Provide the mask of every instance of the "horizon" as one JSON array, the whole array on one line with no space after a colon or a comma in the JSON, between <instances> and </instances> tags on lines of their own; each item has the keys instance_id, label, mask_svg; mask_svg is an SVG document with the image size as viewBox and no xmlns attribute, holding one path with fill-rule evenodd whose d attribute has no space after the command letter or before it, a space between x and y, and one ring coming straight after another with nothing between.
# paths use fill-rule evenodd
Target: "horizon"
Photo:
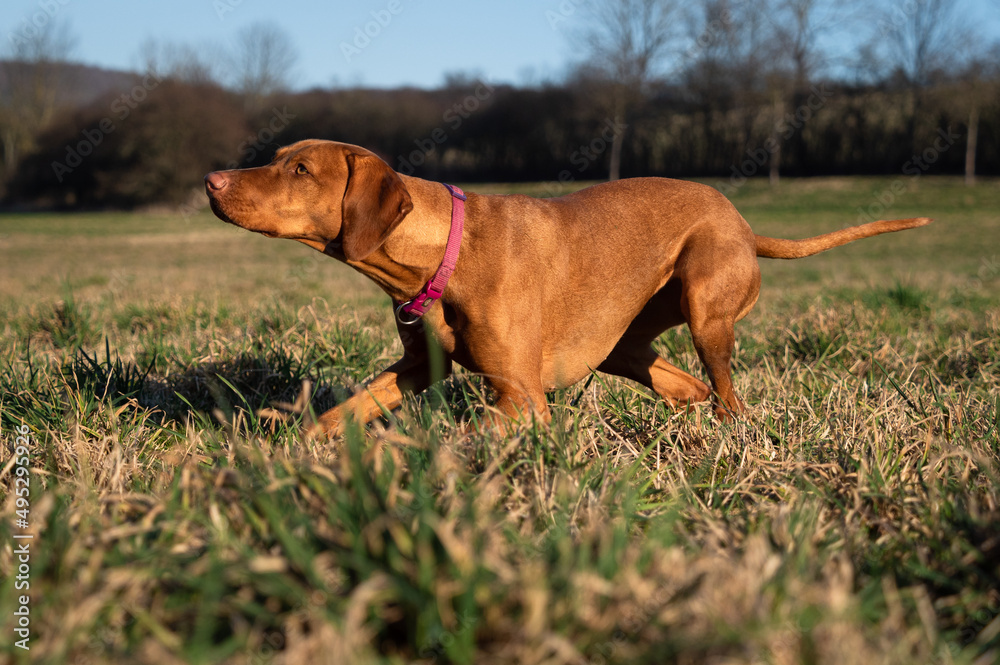
<instances>
[{"instance_id":1,"label":"horizon","mask_svg":"<svg viewBox=\"0 0 1000 665\"><path fill-rule=\"evenodd\" d=\"M8 27L0 57L10 57L12 43L36 22L57 21L75 42L65 61L113 71L142 72L141 50L150 39L161 45L190 47L214 66L213 77L224 82L226 75L221 56L240 29L261 21L278 27L291 37L298 56L287 81L291 90L350 88L390 89L411 87L430 90L444 86L449 77L478 78L496 85L530 86L564 81L575 65L585 61L575 49L572 37L584 25L578 0L512 0L501 7L494 5L461 8L466 24L491 26L488 32L453 27L444 17L451 16L448 3L435 0L418 7L410 0L377 0L339 8L308 2L295 13L275 16L272 8L256 6L242 0L182 0L169 4L135 6L122 0L104 0L84 6L68 0L12 0L0 10L0 23ZM1000 4L979 0L962 0L962 20L969 29L977 28L983 48L1000 43ZM836 49L848 54L855 48L826 37L823 44L836 56ZM304 23L297 17L307 14L318 17ZM107 38L108 27L118 32L115 38ZM827 78L838 78L834 67Z\"/></svg>"}]
</instances>

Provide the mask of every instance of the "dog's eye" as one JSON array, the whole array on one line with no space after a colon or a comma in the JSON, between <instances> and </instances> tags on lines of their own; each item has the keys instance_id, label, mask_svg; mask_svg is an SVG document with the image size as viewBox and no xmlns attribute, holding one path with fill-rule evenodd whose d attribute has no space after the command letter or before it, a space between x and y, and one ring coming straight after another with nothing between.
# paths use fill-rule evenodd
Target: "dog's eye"
<instances>
[{"instance_id":1,"label":"dog's eye","mask_svg":"<svg viewBox=\"0 0 1000 665\"><path fill-rule=\"evenodd\" d=\"M302 164L298 164L296 168L296 174L301 175L305 175L309 173L306 167Z\"/></svg>"}]
</instances>

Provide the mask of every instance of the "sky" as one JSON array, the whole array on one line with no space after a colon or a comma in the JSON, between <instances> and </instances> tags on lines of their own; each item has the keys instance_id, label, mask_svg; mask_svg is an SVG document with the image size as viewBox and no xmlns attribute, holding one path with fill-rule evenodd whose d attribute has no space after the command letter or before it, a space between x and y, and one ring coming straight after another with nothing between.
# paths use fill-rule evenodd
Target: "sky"
<instances>
[{"instance_id":1,"label":"sky","mask_svg":"<svg viewBox=\"0 0 1000 665\"><path fill-rule=\"evenodd\" d=\"M258 21L276 24L293 38L299 58L289 80L294 88L359 86L378 87L415 86L429 88L441 84L448 73L472 74L494 83L532 83L561 77L572 62L581 60L571 37L582 21L581 0L506 0L502 2L427 0L284 0L64 0L3 0L0 12L1 53L8 54L11 38L30 28L30 21L56 20L66 25L76 40L70 59L110 69L141 69L141 45L150 38L167 43L181 43L218 54L230 46L239 30ZM992 41L1000 41L1000 0L954 0L966 6L973 24ZM900 5L921 0L899 0Z\"/></svg>"}]
</instances>

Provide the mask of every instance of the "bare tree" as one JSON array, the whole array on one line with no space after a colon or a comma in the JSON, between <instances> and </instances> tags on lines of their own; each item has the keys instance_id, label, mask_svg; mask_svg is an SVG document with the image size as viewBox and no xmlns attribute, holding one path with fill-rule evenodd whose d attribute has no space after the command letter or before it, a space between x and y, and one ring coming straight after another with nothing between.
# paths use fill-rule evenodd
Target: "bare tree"
<instances>
[{"instance_id":1,"label":"bare tree","mask_svg":"<svg viewBox=\"0 0 1000 665\"><path fill-rule=\"evenodd\" d=\"M759 0L755 2L726 2L727 28L725 33L726 45L731 65L737 105L743 120L743 135L748 143L754 135L754 128L762 117L771 129L768 133L767 149L770 174L773 183L777 182L777 169L780 163L780 144L777 139L779 121L784 113L787 82L789 78L784 61L781 57L780 41L775 19L776 14L775 5L777 0Z\"/></svg>"},{"instance_id":2,"label":"bare tree","mask_svg":"<svg viewBox=\"0 0 1000 665\"><path fill-rule=\"evenodd\" d=\"M197 48L187 44L178 44L163 42L151 38L144 41L139 49L138 56L140 70L146 73L153 74L161 78L172 78L186 83L199 84L217 82L219 77L217 64L222 58L211 55L211 47Z\"/></svg>"},{"instance_id":3,"label":"bare tree","mask_svg":"<svg viewBox=\"0 0 1000 665\"><path fill-rule=\"evenodd\" d=\"M681 3L677 0L583 0L582 5L588 15L589 25L579 37L588 53L590 66L603 73L610 83L612 113L615 127L622 127L625 122L630 100L650 83L663 59L677 39ZM613 136L608 179L615 180L620 177L621 157L624 131L616 131Z\"/></svg>"},{"instance_id":4,"label":"bare tree","mask_svg":"<svg viewBox=\"0 0 1000 665\"><path fill-rule=\"evenodd\" d=\"M8 174L22 156L33 148L38 131L51 120L56 108L63 70L60 66L72 51L75 41L66 25L53 18L41 26L14 36L10 58L3 62L0 75L7 92L0 97L0 144L3 150L3 165Z\"/></svg>"},{"instance_id":5,"label":"bare tree","mask_svg":"<svg viewBox=\"0 0 1000 665\"><path fill-rule=\"evenodd\" d=\"M962 22L967 15L960 11L959 3L954 0L913 0L905 3L889 2L879 19L876 39L884 39L887 47L886 58L892 73L904 83L910 94L912 111L907 122L910 141L914 151L921 150L920 127L928 101L928 91L934 82L952 77L952 72L962 64L963 53L974 40L971 28Z\"/></svg>"},{"instance_id":6,"label":"bare tree","mask_svg":"<svg viewBox=\"0 0 1000 665\"><path fill-rule=\"evenodd\" d=\"M976 184L977 158L980 118L983 112L989 112L995 109L998 92L1000 92L1000 68L997 64L1000 53L1000 43L989 50L984 48L968 59L964 67L955 77L951 83L943 86L940 92L944 99L942 105L957 115L964 116L967 131L964 170L965 184L971 186Z\"/></svg>"},{"instance_id":7,"label":"bare tree","mask_svg":"<svg viewBox=\"0 0 1000 665\"><path fill-rule=\"evenodd\" d=\"M231 58L232 68L231 77L237 90L244 95L248 108L257 108L264 99L286 88L291 80L291 70L299 58L292 40L287 33L272 24L260 22L252 24L239 32Z\"/></svg>"},{"instance_id":8,"label":"bare tree","mask_svg":"<svg viewBox=\"0 0 1000 665\"><path fill-rule=\"evenodd\" d=\"M685 83L704 103L707 117L714 118L723 136L739 137L736 141L722 139L731 147L739 143L738 154L730 154L741 161L745 156L742 150L751 149L756 154L767 154L770 150L761 152L760 124L776 127L781 113L783 96L778 86L787 76L783 73L772 14L773 0L758 0L751 3L744 0L700 0L698 17L690 24L692 45L686 52L688 59ZM773 146L776 142L769 140L766 145Z\"/></svg>"},{"instance_id":9,"label":"bare tree","mask_svg":"<svg viewBox=\"0 0 1000 665\"><path fill-rule=\"evenodd\" d=\"M879 20L878 29L880 36L886 38L889 49L889 61L906 79L912 86L923 87L929 84L934 73L944 69L953 63L965 35L958 22L958 4L953 0L914 0L906 3L891 2Z\"/></svg>"},{"instance_id":10,"label":"bare tree","mask_svg":"<svg viewBox=\"0 0 1000 665\"><path fill-rule=\"evenodd\" d=\"M769 9L777 47L772 54L777 60L777 65L772 67L771 86L775 120L772 141L774 147L769 162L771 183L775 184L779 181L782 152L782 134L779 130L779 124L786 114L786 108L790 101L792 108L799 106L809 94L809 89L816 77L826 66L830 57L822 48L824 36L850 27L858 19L860 6L856 0L776 0Z\"/></svg>"}]
</instances>

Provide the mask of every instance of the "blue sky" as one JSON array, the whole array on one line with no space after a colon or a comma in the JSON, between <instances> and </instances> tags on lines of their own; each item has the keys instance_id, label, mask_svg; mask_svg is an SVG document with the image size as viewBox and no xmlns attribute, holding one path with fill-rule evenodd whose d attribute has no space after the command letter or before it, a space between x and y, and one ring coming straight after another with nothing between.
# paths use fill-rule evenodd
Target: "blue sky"
<instances>
[{"instance_id":1,"label":"blue sky","mask_svg":"<svg viewBox=\"0 0 1000 665\"><path fill-rule=\"evenodd\" d=\"M578 59L569 37L580 17L576 0L505 0L501 2L447 2L443 0L306 0L278 2L271 0L177 0L140 2L136 0L3 0L0 17L4 53L12 33L17 34L33 16L44 16L46 9L69 27L77 42L71 59L115 69L139 69L141 44L151 38L165 42L184 43L209 51L224 49L243 26L262 21L275 23L293 37L299 52L298 64L291 78L295 88L333 85L390 87L402 85L436 87L447 72L471 72L494 82L521 83L562 76L569 62ZM1000 0L956 0L968 8L972 22L992 41L1000 40ZM552 17L569 16L553 26Z\"/></svg>"}]
</instances>

